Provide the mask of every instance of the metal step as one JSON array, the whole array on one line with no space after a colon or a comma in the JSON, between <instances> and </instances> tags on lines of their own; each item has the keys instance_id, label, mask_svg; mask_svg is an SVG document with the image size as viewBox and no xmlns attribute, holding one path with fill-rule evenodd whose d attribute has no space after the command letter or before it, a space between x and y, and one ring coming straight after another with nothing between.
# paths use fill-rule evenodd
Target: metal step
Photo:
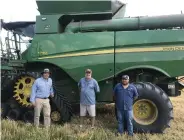
<instances>
[{"instance_id":1,"label":"metal step","mask_svg":"<svg viewBox=\"0 0 184 140\"><path fill-rule=\"evenodd\" d=\"M27 62L24 60L10 60L8 64L8 66L17 67L24 67L24 64Z\"/></svg>"}]
</instances>

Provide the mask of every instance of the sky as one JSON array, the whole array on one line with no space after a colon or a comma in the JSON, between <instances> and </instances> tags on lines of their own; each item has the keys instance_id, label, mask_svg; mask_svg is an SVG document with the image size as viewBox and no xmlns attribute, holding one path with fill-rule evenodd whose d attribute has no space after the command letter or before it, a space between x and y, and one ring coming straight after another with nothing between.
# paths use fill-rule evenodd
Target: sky
<instances>
[{"instance_id":1,"label":"sky","mask_svg":"<svg viewBox=\"0 0 184 140\"><path fill-rule=\"evenodd\" d=\"M127 4L125 16L135 17L136 16L150 16L159 15L176 14L180 14L182 10L184 14L184 0L119 0ZM39 15L39 11L37 9L36 0L0 0L0 19L4 19L5 22L18 21L34 21L36 20L36 16ZM3 30L0 34L1 39L2 38L6 35L6 31Z\"/></svg>"},{"instance_id":2,"label":"sky","mask_svg":"<svg viewBox=\"0 0 184 140\"><path fill-rule=\"evenodd\" d=\"M150 15L148 16L157 15L172 14L176 14L181 13L181 11L182 9L184 13L184 0L120 0L126 3L128 3L127 7L126 16L139 16ZM2 18L6 21L35 21L36 19L36 15L39 15L39 12L37 10L36 0L0 0L0 18Z\"/></svg>"}]
</instances>

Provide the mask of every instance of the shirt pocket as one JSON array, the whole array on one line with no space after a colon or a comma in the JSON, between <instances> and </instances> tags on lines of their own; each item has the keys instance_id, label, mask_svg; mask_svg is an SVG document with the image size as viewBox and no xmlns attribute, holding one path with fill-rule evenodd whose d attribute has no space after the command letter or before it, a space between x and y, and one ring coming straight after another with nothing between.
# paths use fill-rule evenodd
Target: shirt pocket
<instances>
[{"instance_id":1,"label":"shirt pocket","mask_svg":"<svg viewBox=\"0 0 184 140\"><path fill-rule=\"evenodd\" d=\"M91 83L87 86L91 89L94 89L94 85L95 84Z\"/></svg>"},{"instance_id":2,"label":"shirt pocket","mask_svg":"<svg viewBox=\"0 0 184 140\"><path fill-rule=\"evenodd\" d=\"M133 90L131 89L126 90L128 91L128 96L131 98L133 98Z\"/></svg>"},{"instance_id":3,"label":"shirt pocket","mask_svg":"<svg viewBox=\"0 0 184 140\"><path fill-rule=\"evenodd\" d=\"M117 92L118 94L122 94L123 93L123 89L119 87L118 89L117 87Z\"/></svg>"},{"instance_id":4,"label":"shirt pocket","mask_svg":"<svg viewBox=\"0 0 184 140\"><path fill-rule=\"evenodd\" d=\"M81 83L81 88L85 88L85 84L83 83Z\"/></svg>"},{"instance_id":5,"label":"shirt pocket","mask_svg":"<svg viewBox=\"0 0 184 140\"><path fill-rule=\"evenodd\" d=\"M52 87L52 83L50 82L46 85L50 88Z\"/></svg>"},{"instance_id":6,"label":"shirt pocket","mask_svg":"<svg viewBox=\"0 0 184 140\"><path fill-rule=\"evenodd\" d=\"M45 86L44 83L40 82L39 84L38 82L38 90L42 92L43 91L45 90Z\"/></svg>"}]
</instances>

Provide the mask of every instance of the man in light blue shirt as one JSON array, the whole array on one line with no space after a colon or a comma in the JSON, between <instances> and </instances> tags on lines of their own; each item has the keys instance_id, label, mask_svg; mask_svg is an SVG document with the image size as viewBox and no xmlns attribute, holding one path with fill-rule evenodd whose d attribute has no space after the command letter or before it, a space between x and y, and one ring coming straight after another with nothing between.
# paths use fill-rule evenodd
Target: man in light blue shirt
<instances>
[{"instance_id":1,"label":"man in light blue shirt","mask_svg":"<svg viewBox=\"0 0 184 140\"><path fill-rule=\"evenodd\" d=\"M88 69L85 72L85 77L80 79L79 83L78 84L79 90L80 88L80 110L81 124L80 126L81 128L84 120L83 119L84 116L85 118L87 111L92 118L92 128L93 128L95 123L96 109L95 105L96 103L96 97L95 93L98 92L100 92L100 89L98 83L95 79L91 77L92 75L92 70Z\"/></svg>"},{"instance_id":2,"label":"man in light blue shirt","mask_svg":"<svg viewBox=\"0 0 184 140\"><path fill-rule=\"evenodd\" d=\"M36 79L32 87L32 91L30 99L30 101L34 107L34 123L37 127L39 126L39 122L40 114L43 108L44 120L44 124L46 127L50 126L50 117L51 109L49 100L49 96L54 97L54 93L52 85L52 80L53 79L49 78L50 74L49 69L43 69L45 70L41 73L42 75L43 76L37 79Z\"/></svg>"}]
</instances>

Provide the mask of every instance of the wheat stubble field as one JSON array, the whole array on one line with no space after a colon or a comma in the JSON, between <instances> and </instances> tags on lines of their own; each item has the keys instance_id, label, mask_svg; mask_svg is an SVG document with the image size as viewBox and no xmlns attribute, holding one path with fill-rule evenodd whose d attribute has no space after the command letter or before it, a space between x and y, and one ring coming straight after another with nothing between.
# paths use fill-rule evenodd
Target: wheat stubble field
<instances>
[{"instance_id":1,"label":"wheat stubble field","mask_svg":"<svg viewBox=\"0 0 184 140\"><path fill-rule=\"evenodd\" d=\"M72 120L72 122L64 125L52 125L49 131L43 128L36 129L35 127L30 124L26 124L22 122L16 122L8 120L1 120L1 140L119 140L130 139L125 135L121 137L115 137L114 133L116 132L116 125L117 127L116 120L115 120L113 107L109 106L105 106L107 107L100 107L100 109L98 109L98 114L97 118L96 127L95 129L91 129L89 124L89 120L87 118L85 122L86 126L82 128L79 128L79 117L75 116ZM174 108L174 119L171 124L171 128L166 130L165 134L135 134L134 140L184 140L184 92L182 92L182 96L176 97L171 98Z\"/></svg>"}]
</instances>

